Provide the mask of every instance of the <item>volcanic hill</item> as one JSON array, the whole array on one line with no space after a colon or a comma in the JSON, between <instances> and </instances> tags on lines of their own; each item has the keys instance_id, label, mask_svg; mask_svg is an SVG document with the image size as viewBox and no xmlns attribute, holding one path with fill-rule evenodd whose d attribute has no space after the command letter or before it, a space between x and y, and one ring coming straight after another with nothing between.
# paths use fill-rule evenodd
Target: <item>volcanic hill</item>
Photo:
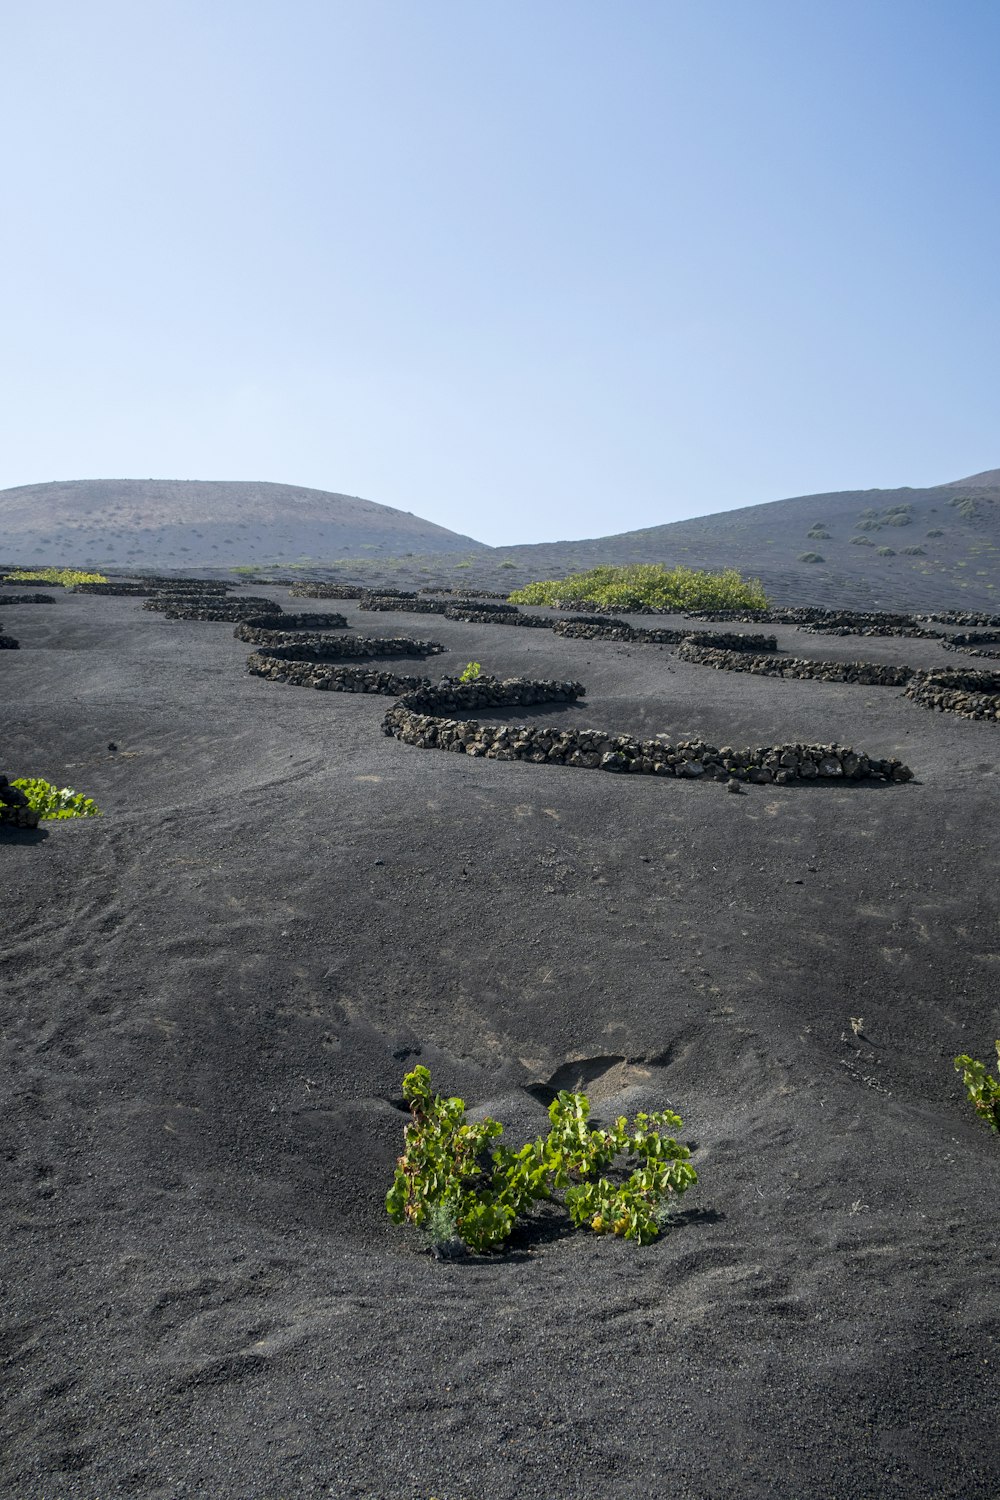
<instances>
[{"instance_id":1,"label":"volcanic hill","mask_svg":"<svg viewBox=\"0 0 1000 1500\"><path fill-rule=\"evenodd\" d=\"M467 554L481 549L481 544L407 512L356 497L291 485L262 482L135 479L53 481L0 491L0 555L4 560L51 565L81 564L124 569L229 567L235 564L291 564L305 559L328 560L400 556L415 553Z\"/></svg>"}]
</instances>

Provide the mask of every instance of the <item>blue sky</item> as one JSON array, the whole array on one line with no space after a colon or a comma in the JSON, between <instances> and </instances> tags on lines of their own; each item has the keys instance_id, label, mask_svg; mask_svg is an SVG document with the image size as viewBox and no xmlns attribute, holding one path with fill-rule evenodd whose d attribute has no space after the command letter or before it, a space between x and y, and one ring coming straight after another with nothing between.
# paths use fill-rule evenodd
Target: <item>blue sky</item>
<instances>
[{"instance_id":1,"label":"blue sky","mask_svg":"<svg viewBox=\"0 0 1000 1500\"><path fill-rule=\"evenodd\" d=\"M0 364L0 486L85 477L269 479L364 495L496 544L598 535L807 492L941 482L1000 463L1000 5L969 0L685 0L492 0L89 0L3 7L3 360Z\"/></svg>"}]
</instances>

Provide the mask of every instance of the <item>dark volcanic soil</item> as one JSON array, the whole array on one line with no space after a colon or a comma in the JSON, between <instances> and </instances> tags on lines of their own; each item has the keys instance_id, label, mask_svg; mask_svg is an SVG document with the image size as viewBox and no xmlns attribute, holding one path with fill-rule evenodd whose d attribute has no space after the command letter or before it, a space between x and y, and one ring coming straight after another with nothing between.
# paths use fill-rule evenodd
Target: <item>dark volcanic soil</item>
<instances>
[{"instance_id":1,"label":"dark volcanic soil","mask_svg":"<svg viewBox=\"0 0 1000 1500\"><path fill-rule=\"evenodd\" d=\"M672 651L404 616L360 616L364 633L429 635L449 645L432 672L479 660L488 671L582 678L590 694L565 720L734 743L834 740L908 761L917 781L895 786L725 787L478 760L408 748L378 732L387 699L286 688L248 677L231 626L167 621L131 600L61 596L55 606L7 609L21 651L4 653L3 772L42 775L94 795L106 816L0 837L3 901L3 1401L0 1494L13 1500L287 1500L324 1496L397 1500L717 1499L994 1500L999 1490L1000 1142L977 1124L951 1063L958 1051L989 1058L1000 1033L997 816L1000 799L1000 727L926 712L892 689L753 678L678 663ZM437 1263L382 1208L402 1138L401 1077L421 1060L438 1086L502 1117L512 1138L545 1127L532 1082L584 1083L600 1116L669 1104L683 1115L701 1179L677 1228L648 1250L541 1222L504 1257ZM801 655L955 663L933 641L822 638L784 630L778 640Z\"/></svg>"}]
</instances>

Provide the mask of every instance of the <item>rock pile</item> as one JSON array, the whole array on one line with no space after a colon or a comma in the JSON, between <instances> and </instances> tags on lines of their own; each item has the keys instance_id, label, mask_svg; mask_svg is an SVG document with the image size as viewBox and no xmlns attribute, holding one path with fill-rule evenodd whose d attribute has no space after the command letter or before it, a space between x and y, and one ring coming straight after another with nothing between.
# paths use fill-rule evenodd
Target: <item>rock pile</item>
<instances>
[{"instance_id":1,"label":"rock pile","mask_svg":"<svg viewBox=\"0 0 1000 1500\"><path fill-rule=\"evenodd\" d=\"M0 606L24 604L52 604L56 602L54 596L37 592L12 595L0 596Z\"/></svg>"},{"instance_id":2,"label":"rock pile","mask_svg":"<svg viewBox=\"0 0 1000 1500\"><path fill-rule=\"evenodd\" d=\"M18 788L11 786L6 775L0 775L0 824L24 828L36 828L39 821L39 813L30 808L26 794Z\"/></svg>"}]
</instances>

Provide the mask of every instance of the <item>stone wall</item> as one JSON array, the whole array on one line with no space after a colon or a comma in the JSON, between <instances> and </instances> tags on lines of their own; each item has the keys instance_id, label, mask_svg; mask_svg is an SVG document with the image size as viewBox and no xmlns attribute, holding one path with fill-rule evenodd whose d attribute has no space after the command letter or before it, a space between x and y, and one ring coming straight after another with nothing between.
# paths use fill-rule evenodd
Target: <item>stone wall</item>
<instances>
[{"instance_id":1,"label":"stone wall","mask_svg":"<svg viewBox=\"0 0 1000 1500\"><path fill-rule=\"evenodd\" d=\"M73 586L72 592L111 596L141 596L154 594L173 595L199 595L224 596L235 586L229 583L207 580L142 578L101 583L81 583Z\"/></svg>"},{"instance_id":2,"label":"stone wall","mask_svg":"<svg viewBox=\"0 0 1000 1500\"><path fill-rule=\"evenodd\" d=\"M403 637L390 637L328 636L278 631L254 630L247 634L241 625L233 634L259 647L258 655L271 657L284 662L298 660L307 662L367 659L392 656L422 657L442 653L445 649L440 643Z\"/></svg>"},{"instance_id":3,"label":"stone wall","mask_svg":"<svg viewBox=\"0 0 1000 1500\"><path fill-rule=\"evenodd\" d=\"M35 592L4 596L0 595L0 606L27 604L54 604L56 601L54 596L48 594Z\"/></svg>"},{"instance_id":4,"label":"stone wall","mask_svg":"<svg viewBox=\"0 0 1000 1500\"><path fill-rule=\"evenodd\" d=\"M421 587L420 594L425 595L436 595L445 597L455 600L495 600L507 602L508 594L482 589L440 586L436 585L426 585Z\"/></svg>"},{"instance_id":5,"label":"stone wall","mask_svg":"<svg viewBox=\"0 0 1000 1500\"><path fill-rule=\"evenodd\" d=\"M324 613L288 614L282 612L254 616L241 620L234 632L235 638L257 645L279 644L294 631L314 631L347 628L347 619L339 613ZM275 630L275 625L280 620L280 630Z\"/></svg>"},{"instance_id":6,"label":"stone wall","mask_svg":"<svg viewBox=\"0 0 1000 1500\"><path fill-rule=\"evenodd\" d=\"M940 712L951 712L963 717L1000 722L1000 670L941 669L915 673L904 689L904 695L923 707Z\"/></svg>"},{"instance_id":7,"label":"stone wall","mask_svg":"<svg viewBox=\"0 0 1000 1500\"><path fill-rule=\"evenodd\" d=\"M552 628L553 622L551 618L522 613L514 606L510 606L510 611L491 606L481 607L477 604L448 604L443 607L443 613L447 619L472 623L547 629Z\"/></svg>"},{"instance_id":8,"label":"stone wall","mask_svg":"<svg viewBox=\"0 0 1000 1500\"><path fill-rule=\"evenodd\" d=\"M408 694L401 705L408 710L423 714L433 714L444 708L474 709L517 706L529 706L550 702L572 702L584 696L586 689L579 681L535 680L522 678L500 679L490 676L482 676L466 684L455 678L446 678L438 683Z\"/></svg>"},{"instance_id":9,"label":"stone wall","mask_svg":"<svg viewBox=\"0 0 1000 1500\"><path fill-rule=\"evenodd\" d=\"M429 679L366 667L358 667L317 664L308 660L296 659L283 660L274 656L257 653L250 656L247 663L248 673L279 683L331 691L383 694L395 697L410 690L419 689L429 684Z\"/></svg>"},{"instance_id":10,"label":"stone wall","mask_svg":"<svg viewBox=\"0 0 1000 1500\"><path fill-rule=\"evenodd\" d=\"M943 650L960 652L966 655L979 658L1000 659L1000 650L967 646L957 645L949 641L942 641L941 645Z\"/></svg>"},{"instance_id":11,"label":"stone wall","mask_svg":"<svg viewBox=\"0 0 1000 1500\"><path fill-rule=\"evenodd\" d=\"M442 717L440 713L420 711L421 703L439 709L451 705L451 692L428 686L391 707L385 715L382 732L410 745L508 761L517 760L615 772L725 781L737 787L740 782L777 783L879 779L898 782L910 780L913 773L895 758L879 759L835 745L782 745L747 748L715 747L701 740L667 743L661 739L641 740L625 735L610 735L598 730L502 724ZM534 688L535 693L574 694L579 683L531 683L517 679L498 685L519 702L518 694Z\"/></svg>"},{"instance_id":12,"label":"stone wall","mask_svg":"<svg viewBox=\"0 0 1000 1500\"><path fill-rule=\"evenodd\" d=\"M19 641L11 636L0 634L0 650L19 649Z\"/></svg>"},{"instance_id":13,"label":"stone wall","mask_svg":"<svg viewBox=\"0 0 1000 1500\"><path fill-rule=\"evenodd\" d=\"M210 622L235 622L248 619L281 618L283 613L280 606L263 597L255 597L200 600L196 598L159 596L144 601L144 610L161 611L168 619L192 620Z\"/></svg>"},{"instance_id":14,"label":"stone wall","mask_svg":"<svg viewBox=\"0 0 1000 1500\"><path fill-rule=\"evenodd\" d=\"M813 661L783 655L759 656L743 652L705 647L688 640L678 646L677 657L687 661L719 669L779 677L855 683L878 686L896 687L905 685L915 673L913 668L886 663Z\"/></svg>"},{"instance_id":15,"label":"stone wall","mask_svg":"<svg viewBox=\"0 0 1000 1500\"><path fill-rule=\"evenodd\" d=\"M444 614L447 608L446 603L410 596L364 594L358 604L361 610L382 612L399 611L410 613Z\"/></svg>"},{"instance_id":16,"label":"stone wall","mask_svg":"<svg viewBox=\"0 0 1000 1500\"><path fill-rule=\"evenodd\" d=\"M955 626L961 626L995 628L1000 628L1000 614L991 614L979 612L969 612L957 611L946 611L923 615L916 617L921 621L926 621Z\"/></svg>"},{"instance_id":17,"label":"stone wall","mask_svg":"<svg viewBox=\"0 0 1000 1500\"><path fill-rule=\"evenodd\" d=\"M989 630L985 631L974 631L958 632L949 637L949 642L952 646L967 647L1000 644L1000 632Z\"/></svg>"},{"instance_id":18,"label":"stone wall","mask_svg":"<svg viewBox=\"0 0 1000 1500\"><path fill-rule=\"evenodd\" d=\"M923 620L915 616L881 611L861 611L805 606L791 606L757 610L685 610L686 618L723 622L764 623L796 626L808 632L841 635L855 634L877 636L938 636L940 632L926 630Z\"/></svg>"},{"instance_id":19,"label":"stone wall","mask_svg":"<svg viewBox=\"0 0 1000 1500\"><path fill-rule=\"evenodd\" d=\"M290 596L302 598L354 600L361 598L366 591L361 585L356 585L333 583L297 583L290 588Z\"/></svg>"},{"instance_id":20,"label":"stone wall","mask_svg":"<svg viewBox=\"0 0 1000 1500\"><path fill-rule=\"evenodd\" d=\"M606 623L591 621L556 621L553 627L554 633L563 637L592 640L599 639L642 644L677 645L684 641L713 645L721 649L768 652L777 650L776 638L772 636L714 632L696 632L680 629L634 627L623 621L612 619Z\"/></svg>"}]
</instances>

